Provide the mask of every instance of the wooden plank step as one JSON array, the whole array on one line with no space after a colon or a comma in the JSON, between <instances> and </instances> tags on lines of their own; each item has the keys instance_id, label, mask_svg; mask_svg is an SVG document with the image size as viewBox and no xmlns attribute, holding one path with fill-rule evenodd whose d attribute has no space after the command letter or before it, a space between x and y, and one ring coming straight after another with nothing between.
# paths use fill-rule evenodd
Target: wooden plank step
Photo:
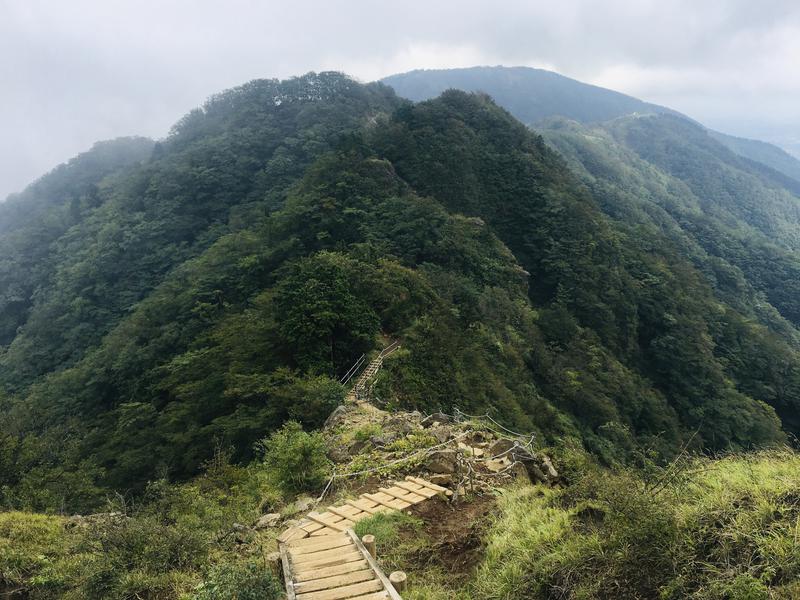
<instances>
[{"instance_id":1,"label":"wooden plank step","mask_svg":"<svg viewBox=\"0 0 800 600\"><path fill-rule=\"evenodd\" d=\"M322 551L331 550L353 545L350 539L344 539L338 535L333 535L320 538L306 538L317 541L317 543L294 547L288 546L290 555L294 558L318 553Z\"/></svg>"},{"instance_id":2,"label":"wooden plank step","mask_svg":"<svg viewBox=\"0 0 800 600\"><path fill-rule=\"evenodd\" d=\"M369 594L357 596L352 598L352 600L389 600L390 598L389 594L385 591L380 591L382 592L377 592Z\"/></svg>"},{"instance_id":3,"label":"wooden plank step","mask_svg":"<svg viewBox=\"0 0 800 600\"><path fill-rule=\"evenodd\" d=\"M307 518L300 522L299 527L311 534L312 534L325 526L318 523L312 521Z\"/></svg>"},{"instance_id":4,"label":"wooden plank step","mask_svg":"<svg viewBox=\"0 0 800 600\"><path fill-rule=\"evenodd\" d=\"M343 532L347 530L347 528L353 525L352 521L342 520L337 517L335 520L327 515L314 512L311 512L306 516L311 520L325 527L327 527L336 531Z\"/></svg>"},{"instance_id":5,"label":"wooden plank step","mask_svg":"<svg viewBox=\"0 0 800 600\"><path fill-rule=\"evenodd\" d=\"M322 538L327 536L339 534L340 532L337 530L325 527L324 527L310 535L316 539Z\"/></svg>"},{"instance_id":6,"label":"wooden plank step","mask_svg":"<svg viewBox=\"0 0 800 600\"><path fill-rule=\"evenodd\" d=\"M346 552L338 552L336 556L305 562L301 564L297 564L293 562L293 568L298 572L302 572L305 570L313 570L325 567L333 566L350 562L353 562L362 558L357 551L350 551Z\"/></svg>"},{"instance_id":7,"label":"wooden plank step","mask_svg":"<svg viewBox=\"0 0 800 600\"><path fill-rule=\"evenodd\" d=\"M410 492L397 486L394 486L390 488L380 487L379 491L403 501L408 502L411 504L415 504L424 501L426 497L419 494Z\"/></svg>"},{"instance_id":8,"label":"wooden plank step","mask_svg":"<svg viewBox=\"0 0 800 600\"><path fill-rule=\"evenodd\" d=\"M287 543L292 541L301 539L306 538L310 533L298 527L291 527L284 532L276 539L280 543Z\"/></svg>"},{"instance_id":9,"label":"wooden plank step","mask_svg":"<svg viewBox=\"0 0 800 600\"><path fill-rule=\"evenodd\" d=\"M341 600L368 593L383 590L383 585L381 581L375 579L373 580L342 587L315 592L297 594L297 600Z\"/></svg>"},{"instance_id":10,"label":"wooden plank step","mask_svg":"<svg viewBox=\"0 0 800 600\"><path fill-rule=\"evenodd\" d=\"M371 514L375 514L386 510L386 507L367 500L362 498L357 500L347 500L346 504L367 513Z\"/></svg>"},{"instance_id":11,"label":"wooden plank step","mask_svg":"<svg viewBox=\"0 0 800 600\"><path fill-rule=\"evenodd\" d=\"M293 565L300 567L307 563L311 563L330 558L335 558L349 552L353 552L355 549L352 544L352 543L343 548L337 548L315 552L307 554L301 554L295 555L290 552L290 556Z\"/></svg>"},{"instance_id":12,"label":"wooden plank step","mask_svg":"<svg viewBox=\"0 0 800 600\"><path fill-rule=\"evenodd\" d=\"M349 542L350 538L344 533L332 536L328 536L325 540L321 540L309 537L307 538L293 540L286 543L290 550L291 550L328 543L333 543L341 540Z\"/></svg>"},{"instance_id":13,"label":"wooden plank step","mask_svg":"<svg viewBox=\"0 0 800 600\"><path fill-rule=\"evenodd\" d=\"M354 522L369 516L369 513L362 511L357 512L353 507L340 507L328 506L327 511L344 519Z\"/></svg>"},{"instance_id":14,"label":"wooden plank step","mask_svg":"<svg viewBox=\"0 0 800 600\"><path fill-rule=\"evenodd\" d=\"M425 487L450 495L452 494L452 491L448 489L423 479L411 476L407 476L405 481L410 481L418 484Z\"/></svg>"},{"instance_id":15,"label":"wooden plank step","mask_svg":"<svg viewBox=\"0 0 800 600\"><path fill-rule=\"evenodd\" d=\"M325 578L317 579L295 584L294 588L296 593L304 593L341 587L375 579L375 574L371 569L367 568L362 570L340 575Z\"/></svg>"},{"instance_id":16,"label":"wooden plank step","mask_svg":"<svg viewBox=\"0 0 800 600\"><path fill-rule=\"evenodd\" d=\"M425 496L425 498L430 498L438 495L440 493L435 490L430 488L426 488L417 484L409 482L395 482L395 486L413 493Z\"/></svg>"},{"instance_id":17,"label":"wooden plank step","mask_svg":"<svg viewBox=\"0 0 800 600\"><path fill-rule=\"evenodd\" d=\"M334 558L354 551L355 549L352 544L347 545L347 546L321 550L319 551L303 554L295 554L290 551L289 555L292 560L293 565L299 566L303 566L304 564L316 562L333 557Z\"/></svg>"},{"instance_id":18,"label":"wooden plank step","mask_svg":"<svg viewBox=\"0 0 800 600\"><path fill-rule=\"evenodd\" d=\"M376 503L387 507L394 510L401 510L411 505L406 502L398 500L386 495L372 494L365 493L361 496Z\"/></svg>"},{"instance_id":19,"label":"wooden plank step","mask_svg":"<svg viewBox=\"0 0 800 600\"><path fill-rule=\"evenodd\" d=\"M296 573L294 578L297 583L318 579L326 578L361 570L370 567L366 560L359 560L334 566L308 570L300 571Z\"/></svg>"}]
</instances>

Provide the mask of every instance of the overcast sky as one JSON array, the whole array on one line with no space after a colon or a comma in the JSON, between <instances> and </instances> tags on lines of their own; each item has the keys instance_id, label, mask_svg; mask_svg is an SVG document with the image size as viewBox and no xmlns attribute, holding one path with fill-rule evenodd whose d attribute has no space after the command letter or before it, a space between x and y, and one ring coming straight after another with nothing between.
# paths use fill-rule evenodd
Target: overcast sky
<instances>
[{"instance_id":1,"label":"overcast sky","mask_svg":"<svg viewBox=\"0 0 800 600\"><path fill-rule=\"evenodd\" d=\"M677 109L709 126L730 133L800 145L800 3L795 0L522 0L516 1L426 0L380 1L164 0L0 0L0 198L21 188L46 171L102 139L135 134L163 137L173 122L213 93L258 77L285 77L313 70L341 70L364 81L412 69L504 64L542 67Z\"/></svg>"}]
</instances>

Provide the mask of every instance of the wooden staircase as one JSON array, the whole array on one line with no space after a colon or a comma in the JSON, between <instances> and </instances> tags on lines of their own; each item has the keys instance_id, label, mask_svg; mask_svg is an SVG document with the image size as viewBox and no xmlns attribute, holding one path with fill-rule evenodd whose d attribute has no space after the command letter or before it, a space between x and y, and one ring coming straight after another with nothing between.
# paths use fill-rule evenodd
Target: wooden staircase
<instances>
[{"instance_id":1,"label":"wooden staircase","mask_svg":"<svg viewBox=\"0 0 800 600\"><path fill-rule=\"evenodd\" d=\"M339 506L330 506L323 512L312 512L295 526L288 528L277 538L288 600L403 600L390 580L395 574L387 578L376 561L374 540L369 551L351 529L355 523L380 512L402 510L441 494L445 496L453 494L450 490L418 477L408 476L403 480L394 482L387 487L381 487L374 493L363 493L357 500L348 500Z\"/></svg>"},{"instance_id":2,"label":"wooden staircase","mask_svg":"<svg viewBox=\"0 0 800 600\"><path fill-rule=\"evenodd\" d=\"M355 383L346 398L351 401L367 401L370 395L375 376L382 366L384 360L395 351L400 348L399 342L395 341L384 349L376 358L369 362L367 366L357 378ZM363 361L363 355L354 366L355 370ZM349 372L351 377L353 374Z\"/></svg>"},{"instance_id":3,"label":"wooden staircase","mask_svg":"<svg viewBox=\"0 0 800 600\"><path fill-rule=\"evenodd\" d=\"M413 505L441 494L446 497L452 495L452 491L419 477L407 476L404 480L395 482L387 487L381 487L374 493L363 493L357 500L348 500L339 506L330 506L322 512L311 512L295 526L288 528L278 538L278 543L283 544L308 537L314 537L341 534L358 521L379 512L403 510Z\"/></svg>"},{"instance_id":4,"label":"wooden staircase","mask_svg":"<svg viewBox=\"0 0 800 600\"><path fill-rule=\"evenodd\" d=\"M282 545L280 549L282 565L286 580L287 600L403 600L372 555L350 528L339 534L295 540Z\"/></svg>"}]
</instances>

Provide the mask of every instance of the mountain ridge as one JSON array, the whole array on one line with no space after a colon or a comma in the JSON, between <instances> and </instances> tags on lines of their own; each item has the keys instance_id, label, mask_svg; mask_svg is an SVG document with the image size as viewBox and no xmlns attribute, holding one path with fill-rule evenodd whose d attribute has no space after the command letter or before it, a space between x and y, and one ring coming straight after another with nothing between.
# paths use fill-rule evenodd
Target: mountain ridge
<instances>
[{"instance_id":1,"label":"mountain ridge","mask_svg":"<svg viewBox=\"0 0 800 600\"><path fill-rule=\"evenodd\" d=\"M389 76L380 80L395 89L399 95L417 101L429 99L450 88L487 93L522 122L535 128L538 122L551 117L560 116L586 123L606 121L632 113L672 114L696 123L693 119L673 109L646 102L625 94L599 86L584 83L552 71L527 67L482 66L453 69L421 69ZM718 141L741 156L763 164L793 179L796 186L800 180L800 160L772 143L732 136L708 129L709 133Z\"/></svg>"}]
</instances>

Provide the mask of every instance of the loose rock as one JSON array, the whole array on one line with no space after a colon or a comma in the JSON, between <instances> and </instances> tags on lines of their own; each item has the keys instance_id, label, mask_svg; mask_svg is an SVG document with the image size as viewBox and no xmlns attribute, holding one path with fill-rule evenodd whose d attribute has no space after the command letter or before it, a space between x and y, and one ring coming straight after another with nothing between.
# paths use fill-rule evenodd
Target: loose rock
<instances>
[{"instance_id":1,"label":"loose rock","mask_svg":"<svg viewBox=\"0 0 800 600\"><path fill-rule=\"evenodd\" d=\"M454 481L453 476L449 474L435 474L429 476L428 479L430 482L440 486L449 487L453 485Z\"/></svg>"},{"instance_id":2,"label":"loose rock","mask_svg":"<svg viewBox=\"0 0 800 600\"><path fill-rule=\"evenodd\" d=\"M436 412L421 420L421 424L424 427L431 427L438 424L449 424L454 420L450 416L440 412Z\"/></svg>"},{"instance_id":3,"label":"loose rock","mask_svg":"<svg viewBox=\"0 0 800 600\"><path fill-rule=\"evenodd\" d=\"M424 466L429 471L433 473L446 474L450 474L455 473L457 465L457 452L452 450L442 450L431 454L427 459Z\"/></svg>"},{"instance_id":4,"label":"loose rock","mask_svg":"<svg viewBox=\"0 0 800 600\"><path fill-rule=\"evenodd\" d=\"M261 516L256 522L253 527L254 529L258 530L270 528L275 527L280 523L281 519L281 515L278 513L270 513Z\"/></svg>"}]
</instances>

